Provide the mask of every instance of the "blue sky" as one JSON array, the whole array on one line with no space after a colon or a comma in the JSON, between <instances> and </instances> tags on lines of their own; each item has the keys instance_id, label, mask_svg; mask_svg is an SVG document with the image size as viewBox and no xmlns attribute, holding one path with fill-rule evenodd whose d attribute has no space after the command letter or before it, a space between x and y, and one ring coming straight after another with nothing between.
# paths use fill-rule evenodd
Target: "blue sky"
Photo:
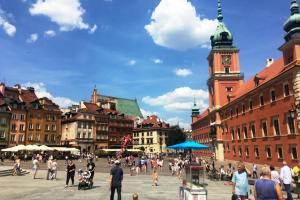
<instances>
[{"instance_id":1,"label":"blue sky","mask_svg":"<svg viewBox=\"0 0 300 200\"><path fill-rule=\"evenodd\" d=\"M139 105L144 115L155 114L164 120L173 124L179 123L182 127L189 128L191 111L194 95L201 112L208 107L208 96L206 82L208 78L208 63L206 59L210 51L210 36L214 33L217 23L217 0L63 0L0 0L0 80L5 82L8 87L20 83L23 87L34 86L39 97L47 96L64 108L82 100L90 101L93 88L96 84L99 94L138 100ZM225 25L234 36L234 45L241 49L240 54L240 70L245 73L245 81L264 69L266 58L272 58L276 60L283 55L276 49L284 43L284 34L283 25L290 15L290 0L255 0L249 1L221 0Z\"/></svg>"}]
</instances>

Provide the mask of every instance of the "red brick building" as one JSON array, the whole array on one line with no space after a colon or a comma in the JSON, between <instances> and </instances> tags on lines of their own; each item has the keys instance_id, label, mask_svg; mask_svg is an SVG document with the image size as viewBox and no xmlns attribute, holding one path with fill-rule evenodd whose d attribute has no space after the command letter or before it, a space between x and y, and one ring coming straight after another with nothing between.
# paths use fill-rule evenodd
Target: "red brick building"
<instances>
[{"instance_id":1,"label":"red brick building","mask_svg":"<svg viewBox=\"0 0 300 200\"><path fill-rule=\"evenodd\" d=\"M216 133L216 138L213 143L215 150L199 150L193 152L201 156L210 156L215 153L217 160L234 160L238 161L242 160L246 162L281 166L283 159L291 165L296 163L299 158L299 140L300 116L299 109L296 110L296 119L292 118L289 111L292 109L291 103L294 106L300 103L300 23L299 7L294 0L293 0L291 8L292 16L284 23L284 30L288 33L284 36L285 42L278 50L282 51L283 56L274 62L272 59L267 59L265 68L247 81L243 82L244 75L240 72L239 57L239 49L232 45L233 37L223 23L223 19L220 3L218 19L219 24L215 33L211 38L212 49L207 58L209 66L209 78L207 82L209 93L209 107L199 116L199 110L196 105L192 109L192 133L194 141L208 145L212 145L212 139L210 139L211 125Z\"/></svg>"}]
</instances>

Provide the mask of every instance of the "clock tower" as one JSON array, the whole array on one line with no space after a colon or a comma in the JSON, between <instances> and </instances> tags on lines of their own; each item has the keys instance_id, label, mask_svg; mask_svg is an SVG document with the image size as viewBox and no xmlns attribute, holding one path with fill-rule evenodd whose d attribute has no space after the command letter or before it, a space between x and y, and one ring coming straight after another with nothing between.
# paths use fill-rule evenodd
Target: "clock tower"
<instances>
[{"instance_id":1,"label":"clock tower","mask_svg":"<svg viewBox=\"0 0 300 200\"><path fill-rule=\"evenodd\" d=\"M230 97L231 97L243 82L244 75L241 74L239 64L239 49L233 46L233 36L227 28L223 22L222 10L221 7L220 0L218 0L218 25L215 34L210 38L212 50L211 51L207 58L209 65L209 78L207 82L208 89L209 93L209 108L210 112L217 110L228 101L230 101ZM215 117L213 121L217 121L217 117Z\"/></svg>"}]
</instances>

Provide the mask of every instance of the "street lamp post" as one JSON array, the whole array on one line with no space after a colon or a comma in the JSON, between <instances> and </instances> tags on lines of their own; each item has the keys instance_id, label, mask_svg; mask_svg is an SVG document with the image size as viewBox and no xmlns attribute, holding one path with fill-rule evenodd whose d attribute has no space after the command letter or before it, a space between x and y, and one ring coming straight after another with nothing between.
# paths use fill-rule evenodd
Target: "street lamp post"
<instances>
[{"instance_id":1,"label":"street lamp post","mask_svg":"<svg viewBox=\"0 0 300 200\"><path fill-rule=\"evenodd\" d=\"M210 127L210 132L209 136L212 140L213 153L215 154L215 146L216 136L217 132L216 134L216 128L215 124L211 124ZM216 159L216 154L215 157Z\"/></svg>"},{"instance_id":2,"label":"street lamp post","mask_svg":"<svg viewBox=\"0 0 300 200\"><path fill-rule=\"evenodd\" d=\"M296 109L300 109L300 104L295 104L293 103L291 104L292 108L293 109L289 110L290 116L293 120L294 119L296 118L296 110L295 109ZM294 106L295 108L294 110Z\"/></svg>"}]
</instances>

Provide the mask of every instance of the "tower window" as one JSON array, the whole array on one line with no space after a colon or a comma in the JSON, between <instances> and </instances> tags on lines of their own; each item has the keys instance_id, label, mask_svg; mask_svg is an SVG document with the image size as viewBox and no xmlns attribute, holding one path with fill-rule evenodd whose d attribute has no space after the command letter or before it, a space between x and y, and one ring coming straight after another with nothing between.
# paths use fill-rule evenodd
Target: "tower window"
<instances>
[{"instance_id":1,"label":"tower window","mask_svg":"<svg viewBox=\"0 0 300 200\"><path fill-rule=\"evenodd\" d=\"M225 73L228 74L229 72L229 67L225 67Z\"/></svg>"},{"instance_id":2,"label":"tower window","mask_svg":"<svg viewBox=\"0 0 300 200\"><path fill-rule=\"evenodd\" d=\"M229 92L231 92L232 91L232 87L226 87L226 91Z\"/></svg>"}]
</instances>

